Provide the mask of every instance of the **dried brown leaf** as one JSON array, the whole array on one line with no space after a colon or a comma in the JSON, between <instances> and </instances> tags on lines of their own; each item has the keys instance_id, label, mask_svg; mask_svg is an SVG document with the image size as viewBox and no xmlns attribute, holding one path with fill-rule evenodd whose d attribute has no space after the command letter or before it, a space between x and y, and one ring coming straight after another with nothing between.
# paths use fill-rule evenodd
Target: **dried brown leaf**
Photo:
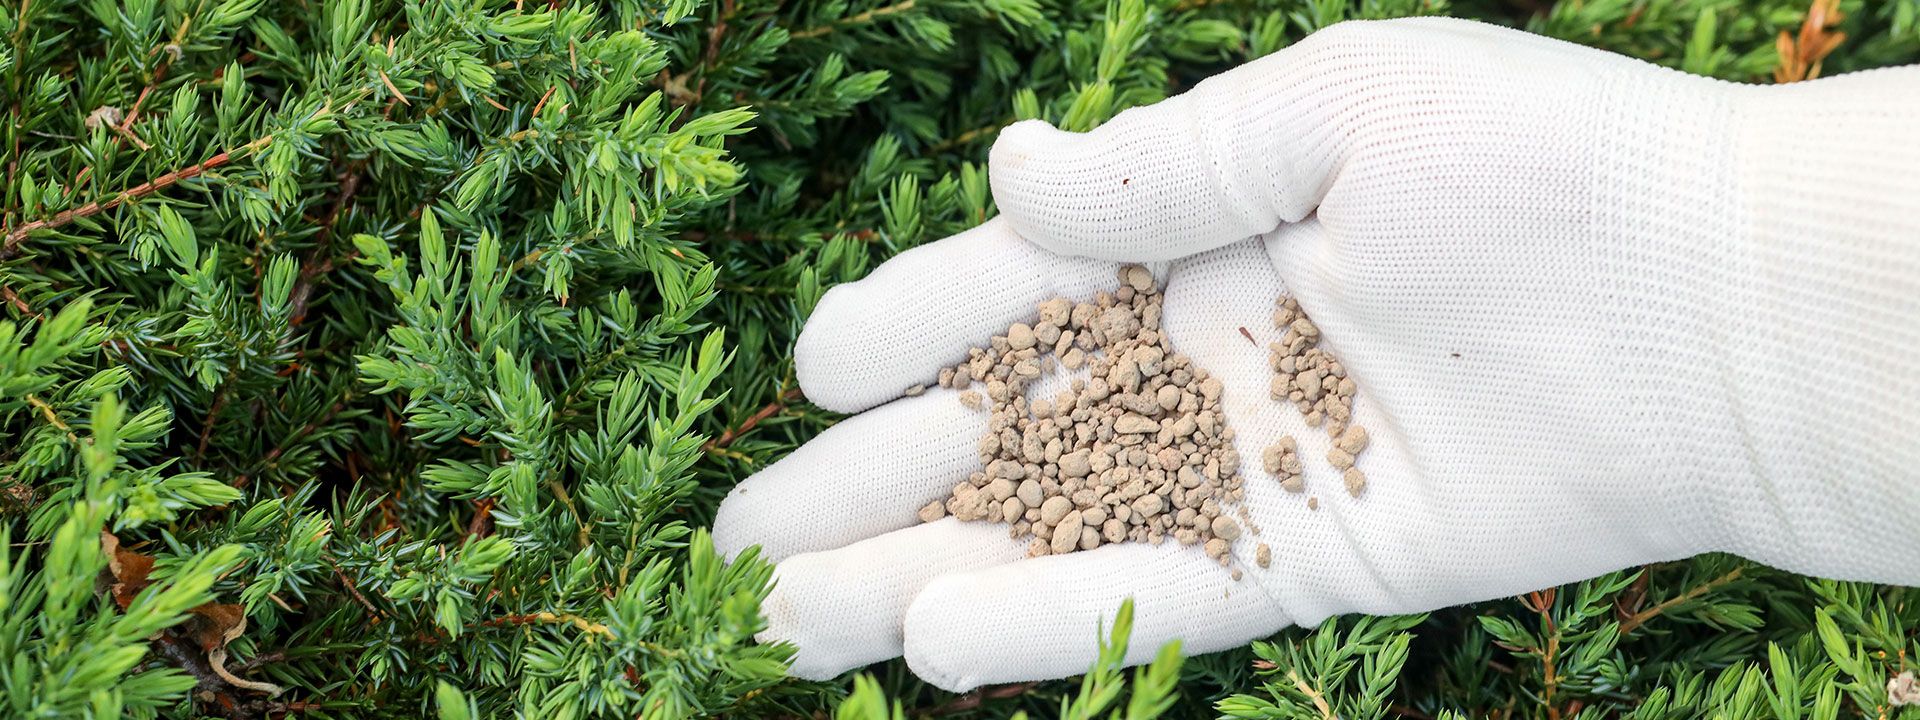
<instances>
[{"instance_id":1,"label":"dried brown leaf","mask_svg":"<svg viewBox=\"0 0 1920 720\"><path fill-rule=\"evenodd\" d=\"M243 633L247 625L244 607L234 604L206 603L191 610L193 616L186 625L187 633L203 650L208 651L225 646Z\"/></svg>"},{"instance_id":2,"label":"dried brown leaf","mask_svg":"<svg viewBox=\"0 0 1920 720\"><path fill-rule=\"evenodd\" d=\"M102 530L101 535L102 549L109 561L108 576L102 577L102 583L111 594L117 606L123 610L128 608L139 592L151 584L149 576L154 566L154 559L150 556L122 548L119 539L110 532Z\"/></svg>"},{"instance_id":3,"label":"dried brown leaf","mask_svg":"<svg viewBox=\"0 0 1920 720\"><path fill-rule=\"evenodd\" d=\"M1773 74L1776 82L1785 83L1814 79L1820 75L1823 60L1846 40L1845 33L1831 30L1845 17L1839 8L1839 0L1813 0L1796 37L1783 30L1775 42L1780 61Z\"/></svg>"},{"instance_id":4,"label":"dried brown leaf","mask_svg":"<svg viewBox=\"0 0 1920 720\"><path fill-rule=\"evenodd\" d=\"M271 683L243 679L230 672L226 666L227 655L225 647L243 634L247 626L245 610L242 605L207 603L192 609L192 616L184 628L187 636L205 652L210 669L224 681L235 687L273 695L279 694L284 689Z\"/></svg>"}]
</instances>

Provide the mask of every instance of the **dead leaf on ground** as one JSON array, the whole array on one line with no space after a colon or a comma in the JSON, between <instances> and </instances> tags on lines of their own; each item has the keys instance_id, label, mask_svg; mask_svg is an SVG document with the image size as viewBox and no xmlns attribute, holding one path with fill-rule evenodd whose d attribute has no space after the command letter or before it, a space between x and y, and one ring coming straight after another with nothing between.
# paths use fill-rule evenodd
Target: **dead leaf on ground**
<instances>
[{"instance_id":1,"label":"dead leaf on ground","mask_svg":"<svg viewBox=\"0 0 1920 720\"><path fill-rule=\"evenodd\" d=\"M1833 52L1847 37L1845 33L1832 30L1845 17L1839 8L1839 0L1813 0L1796 37L1783 30L1777 38L1776 48L1781 60L1773 75L1777 83L1787 83L1815 79L1821 74L1823 59Z\"/></svg>"},{"instance_id":2,"label":"dead leaf on ground","mask_svg":"<svg viewBox=\"0 0 1920 720\"><path fill-rule=\"evenodd\" d=\"M192 609L192 616L184 626L185 633L206 653L210 669L223 680L236 687L274 695L279 694L284 689L271 683L243 679L231 673L225 666L227 655L225 647L244 633L247 625L244 607L236 604L207 603Z\"/></svg>"},{"instance_id":3,"label":"dead leaf on ground","mask_svg":"<svg viewBox=\"0 0 1920 720\"><path fill-rule=\"evenodd\" d=\"M205 670L209 670L220 680L233 687L274 695L280 694L284 689L271 683L247 680L234 675L226 667L226 646L244 633L247 623L244 606L235 604L205 603L192 609L189 619L179 627L161 631L152 640L178 648L183 639L189 642L204 656ZM124 611L140 592L153 583L150 578L155 562L154 557L121 547L119 537L104 529L101 533L102 550L108 559L108 567L99 580L101 591L110 594L117 606ZM192 673L200 659L179 657L177 653L163 653L173 655Z\"/></svg>"},{"instance_id":4,"label":"dead leaf on ground","mask_svg":"<svg viewBox=\"0 0 1920 720\"><path fill-rule=\"evenodd\" d=\"M103 530L101 534L102 549L108 560L108 574L100 578L105 591L110 592L117 606L123 610L127 609L139 592L151 584L149 576L154 566L154 559L150 556L122 548L119 539L110 532Z\"/></svg>"}]
</instances>

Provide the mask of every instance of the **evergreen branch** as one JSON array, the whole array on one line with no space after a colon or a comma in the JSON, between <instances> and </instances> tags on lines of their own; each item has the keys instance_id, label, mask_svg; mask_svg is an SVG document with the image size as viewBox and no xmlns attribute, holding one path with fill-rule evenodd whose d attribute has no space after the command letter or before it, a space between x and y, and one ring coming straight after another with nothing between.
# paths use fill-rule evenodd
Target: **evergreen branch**
<instances>
[{"instance_id":1,"label":"evergreen branch","mask_svg":"<svg viewBox=\"0 0 1920 720\"><path fill-rule=\"evenodd\" d=\"M505 625L550 624L570 624L586 633L610 639L615 637L611 629L607 626L570 613L558 613L546 611L536 613L507 615L480 623L482 627L493 627ZM663 651L667 649L639 640L644 645Z\"/></svg>"},{"instance_id":2,"label":"evergreen branch","mask_svg":"<svg viewBox=\"0 0 1920 720\"><path fill-rule=\"evenodd\" d=\"M1321 715L1322 720L1337 720L1337 716L1333 712L1324 695L1302 679L1295 670L1290 669L1287 673L1288 678L1300 692L1307 695Z\"/></svg>"},{"instance_id":3,"label":"evergreen branch","mask_svg":"<svg viewBox=\"0 0 1920 720\"><path fill-rule=\"evenodd\" d=\"M156 68L152 78L137 96L136 100L121 122L113 126L117 133L130 140L143 151L150 149L149 145L132 132L131 128L140 116L144 103L156 86L165 79L173 63L180 55L182 46L185 42L186 34L193 22L193 17L189 16L184 19L170 42L158 49L166 56Z\"/></svg>"},{"instance_id":4,"label":"evergreen branch","mask_svg":"<svg viewBox=\"0 0 1920 720\"><path fill-rule=\"evenodd\" d=\"M9 286L0 284L0 297L13 306L22 314L31 317L40 317L36 311Z\"/></svg>"},{"instance_id":5,"label":"evergreen branch","mask_svg":"<svg viewBox=\"0 0 1920 720\"><path fill-rule=\"evenodd\" d=\"M364 161L353 161L341 175L340 191L327 215L321 220L316 237L316 245L303 262L302 268L290 295L289 327L297 327L305 320L307 306L317 280L334 269L338 264L328 255L338 219L353 201L359 189ZM357 251L348 255L348 261L357 256Z\"/></svg>"},{"instance_id":6,"label":"evergreen branch","mask_svg":"<svg viewBox=\"0 0 1920 720\"><path fill-rule=\"evenodd\" d=\"M511 264L508 270L509 275L514 274L542 258L547 252L545 248L536 248Z\"/></svg>"},{"instance_id":7,"label":"evergreen branch","mask_svg":"<svg viewBox=\"0 0 1920 720\"><path fill-rule=\"evenodd\" d=\"M29 222L5 233L4 244L0 244L0 260L12 257L29 234L35 231L61 227L75 220L90 217L139 199L179 182L190 179L227 164L235 157L243 157L264 148L273 141L273 135L265 135L235 150L219 153L197 164L174 170L117 194L106 202L93 202L79 208L65 210L48 219Z\"/></svg>"},{"instance_id":8,"label":"evergreen branch","mask_svg":"<svg viewBox=\"0 0 1920 720\"><path fill-rule=\"evenodd\" d=\"M393 96L396 101L403 105L412 105L405 96L394 84L385 71L379 71L378 76L385 87Z\"/></svg>"},{"instance_id":9,"label":"evergreen branch","mask_svg":"<svg viewBox=\"0 0 1920 720\"><path fill-rule=\"evenodd\" d=\"M803 396L798 388L785 390L777 400L764 406L751 415L736 428L727 429L719 436L708 441L703 445L703 450L710 452L726 447L754 428L761 422L787 408L790 403L798 400Z\"/></svg>"},{"instance_id":10,"label":"evergreen branch","mask_svg":"<svg viewBox=\"0 0 1920 720\"><path fill-rule=\"evenodd\" d=\"M871 23L889 16L913 10L918 0L902 0L902 2L866 11L829 24L813 27L790 33L792 39L804 39L820 37L842 29Z\"/></svg>"},{"instance_id":11,"label":"evergreen branch","mask_svg":"<svg viewBox=\"0 0 1920 720\"><path fill-rule=\"evenodd\" d=\"M1650 620L1673 608L1697 598L1717 588L1739 579L1745 571L1745 566L1734 569L1722 575L1690 589L1680 595L1658 604L1651 608L1634 614L1621 623L1619 631L1622 636L1629 634Z\"/></svg>"},{"instance_id":12,"label":"evergreen branch","mask_svg":"<svg viewBox=\"0 0 1920 720\"><path fill-rule=\"evenodd\" d=\"M345 573L337 563L329 559L329 563L334 571L336 576L340 582L353 598L369 612L377 621L385 618L384 614L379 611L358 589L356 584Z\"/></svg>"},{"instance_id":13,"label":"evergreen branch","mask_svg":"<svg viewBox=\"0 0 1920 720\"><path fill-rule=\"evenodd\" d=\"M204 463L212 432L217 422L218 415L227 403L229 386L232 379L231 372L216 393L206 416L196 449L196 457L199 462Z\"/></svg>"},{"instance_id":14,"label":"evergreen branch","mask_svg":"<svg viewBox=\"0 0 1920 720\"><path fill-rule=\"evenodd\" d=\"M318 418L304 425L294 432L287 435L261 459L262 468L270 468L291 443L312 433L328 422L345 408L353 393L349 391L340 399L335 402ZM245 487L249 480L249 474L240 474L232 484L236 487Z\"/></svg>"},{"instance_id":15,"label":"evergreen branch","mask_svg":"<svg viewBox=\"0 0 1920 720\"><path fill-rule=\"evenodd\" d=\"M549 480L547 485L555 494L558 500L567 508L574 518L578 529L576 535L577 544L583 549L591 546L591 540L588 522L575 503L565 485L556 480Z\"/></svg>"},{"instance_id":16,"label":"evergreen branch","mask_svg":"<svg viewBox=\"0 0 1920 720\"><path fill-rule=\"evenodd\" d=\"M969 130L935 144L929 148L929 152L934 153L945 152L974 142L997 133L1011 120Z\"/></svg>"},{"instance_id":17,"label":"evergreen branch","mask_svg":"<svg viewBox=\"0 0 1920 720\"><path fill-rule=\"evenodd\" d=\"M721 10L714 23L707 33L707 42L699 67L699 80L692 93L692 97L685 104L698 104L705 94L709 74L718 62L721 42L729 28L729 23L736 9L736 0L722 0Z\"/></svg>"},{"instance_id":18,"label":"evergreen branch","mask_svg":"<svg viewBox=\"0 0 1920 720\"><path fill-rule=\"evenodd\" d=\"M33 406L40 410L49 423L65 433L70 440L76 444L81 441L69 425L61 420L53 407L33 394L25 394L25 399Z\"/></svg>"}]
</instances>

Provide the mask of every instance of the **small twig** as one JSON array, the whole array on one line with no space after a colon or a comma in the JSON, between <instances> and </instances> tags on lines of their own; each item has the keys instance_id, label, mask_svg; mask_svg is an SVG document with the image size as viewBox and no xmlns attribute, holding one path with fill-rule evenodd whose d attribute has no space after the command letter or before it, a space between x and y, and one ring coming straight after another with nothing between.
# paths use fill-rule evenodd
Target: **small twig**
<instances>
[{"instance_id":1,"label":"small twig","mask_svg":"<svg viewBox=\"0 0 1920 720\"><path fill-rule=\"evenodd\" d=\"M699 80L692 92L692 100L686 104L698 104L704 96L708 75L718 62L721 43L729 29L729 23L736 11L736 0L722 0L721 8L716 20L709 30L705 48L699 68L700 72Z\"/></svg>"},{"instance_id":2,"label":"small twig","mask_svg":"<svg viewBox=\"0 0 1920 720\"><path fill-rule=\"evenodd\" d=\"M514 262L510 267L507 274L511 275L542 258L547 251L543 248L536 248Z\"/></svg>"},{"instance_id":3,"label":"small twig","mask_svg":"<svg viewBox=\"0 0 1920 720\"><path fill-rule=\"evenodd\" d=\"M39 409L49 422L57 428L65 433L72 442L79 443L79 439L70 426L61 420L55 410L49 404L32 394L27 394L25 397L30 404Z\"/></svg>"},{"instance_id":4,"label":"small twig","mask_svg":"<svg viewBox=\"0 0 1920 720\"><path fill-rule=\"evenodd\" d=\"M915 7L917 0L904 0L896 4L873 9L832 23L789 33L792 39L802 39L823 36L842 28L871 23L884 17L908 11Z\"/></svg>"},{"instance_id":5,"label":"small twig","mask_svg":"<svg viewBox=\"0 0 1920 720\"><path fill-rule=\"evenodd\" d=\"M743 231L725 232L716 237L703 230L685 230L680 233L680 237L695 243L705 242L711 239L720 239L743 242L753 242L765 239L751 231Z\"/></svg>"},{"instance_id":6,"label":"small twig","mask_svg":"<svg viewBox=\"0 0 1920 720\"><path fill-rule=\"evenodd\" d=\"M157 654L169 660L196 680L196 687L203 690L221 690L229 684L213 670L200 650L192 643L175 635L169 631L162 631L154 636L151 643Z\"/></svg>"},{"instance_id":7,"label":"small twig","mask_svg":"<svg viewBox=\"0 0 1920 720\"><path fill-rule=\"evenodd\" d=\"M703 230L685 230L680 233L680 237L690 242L701 243L710 241L765 242L782 242L795 240L799 236L775 235L764 235L745 230L729 230L714 234ZM869 228L865 228L839 234L858 242L872 242L879 239L879 231Z\"/></svg>"},{"instance_id":8,"label":"small twig","mask_svg":"<svg viewBox=\"0 0 1920 720\"><path fill-rule=\"evenodd\" d=\"M196 450L196 456L200 462L204 462L211 435L216 424L218 415L228 400L228 385L223 381L213 401L205 419Z\"/></svg>"},{"instance_id":9,"label":"small twig","mask_svg":"<svg viewBox=\"0 0 1920 720\"><path fill-rule=\"evenodd\" d=\"M1562 715L1560 709L1554 703L1554 697L1561 679L1557 673L1556 662L1561 640L1561 635L1551 614L1557 593L1557 588L1530 592L1520 598L1522 605L1541 615L1545 628L1546 642L1544 648L1532 648L1540 653L1543 675L1543 689L1540 702L1546 707L1548 717L1552 720L1558 720Z\"/></svg>"},{"instance_id":10,"label":"small twig","mask_svg":"<svg viewBox=\"0 0 1920 720\"><path fill-rule=\"evenodd\" d=\"M609 627L569 613L558 613L543 611L529 614L514 614L492 619L479 624L484 627L495 627L505 625L551 624L560 623L570 624L588 633L605 637L611 639L615 637Z\"/></svg>"},{"instance_id":11,"label":"small twig","mask_svg":"<svg viewBox=\"0 0 1920 720\"><path fill-rule=\"evenodd\" d=\"M273 135L266 135L232 151L222 152L200 163L171 171L138 186L121 192L105 202L97 201L78 208L63 211L48 219L30 222L8 231L5 236L4 244L0 244L0 261L13 256L24 239L34 231L61 227L75 220L90 217L139 199L179 182L190 179L227 164L236 156L243 156L260 150L273 142Z\"/></svg>"},{"instance_id":12,"label":"small twig","mask_svg":"<svg viewBox=\"0 0 1920 720\"><path fill-rule=\"evenodd\" d=\"M1744 571L1744 567L1737 567L1731 571L1688 590L1684 593L1631 616L1621 623L1619 631L1622 636L1627 635L1650 620L1679 605L1697 598L1714 589L1732 582L1740 578Z\"/></svg>"},{"instance_id":13,"label":"small twig","mask_svg":"<svg viewBox=\"0 0 1920 720\"><path fill-rule=\"evenodd\" d=\"M557 480L549 480L548 485L555 495L574 517L578 526L577 535L577 541L581 548L588 548L591 544L589 528L586 519L579 509L562 483Z\"/></svg>"},{"instance_id":14,"label":"small twig","mask_svg":"<svg viewBox=\"0 0 1920 720\"><path fill-rule=\"evenodd\" d=\"M1561 635L1555 630L1549 636L1542 656L1543 678L1543 702L1546 706L1550 720L1559 720L1562 716L1560 709L1554 702L1554 697L1561 682L1561 678L1557 672L1556 661L1561 642Z\"/></svg>"},{"instance_id":15,"label":"small twig","mask_svg":"<svg viewBox=\"0 0 1920 720\"><path fill-rule=\"evenodd\" d=\"M150 83L142 89L131 108L123 117L121 122L113 126L115 130L125 133L130 133L131 126L138 118L145 101L154 89L155 85ZM160 70L156 70L155 84L163 77L165 68L169 65L162 65Z\"/></svg>"},{"instance_id":16,"label":"small twig","mask_svg":"<svg viewBox=\"0 0 1920 720\"><path fill-rule=\"evenodd\" d=\"M124 138L131 142L138 148L143 151L151 150L151 145L139 137L129 129L120 125L114 125L109 128Z\"/></svg>"},{"instance_id":17,"label":"small twig","mask_svg":"<svg viewBox=\"0 0 1920 720\"><path fill-rule=\"evenodd\" d=\"M783 410L792 402L802 398L801 392L797 388L784 391L776 401L761 408L745 420L736 428L731 428L704 444L703 449L709 452L726 447L754 428L761 422Z\"/></svg>"},{"instance_id":18,"label":"small twig","mask_svg":"<svg viewBox=\"0 0 1920 720\"><path fill-rule=\"evenodd\" d=\"M335 268L336 264L328 255L338 220L356 196L361 180L361 170L365 164L357 161L349 164L341 176L340 192L328 213L321 221L316 236L316 245L303 262L301 271L290 295L289 325L297 327L304 321L307 305L318 279Z\"/></svg>"},{"instance_id":19,"label":"small twig","mask_svg":"<svg viewBox=\"0 0 1920 720\"><path fill-rule=\"evenodd\" d=\"M185 43L186 35L193 21L192 17L186 17L169 43L161 47L160 51L165 54L165 59L156 67L152 79L141 91L121 122L110 127L118 134L132 142L142 151L150 150L152 146L140 138L132 131L132 127L140 116L144 103L159 83L165 79L180 49Z\"/></svg>"},{"instance_id":20,"label":"small twig","mask_svg":"<svg viewBox=\"0 0 1920 720\"><path fill-rule=\"evenodd\" d=\"M0 285L0 298L4 298L6 302L12 305L23 314L30 317L40 317L38 313L13 290L10 286Z\"/></svg>"},{"instance_id":21,"label":"small twig","mask_svg":"<svg viewBox=\"0 0 1920 720\"><path fill-rule=\"evenodd\" d=\"M1310 698L1324 720L1337 720L1324 696L1309 685L1293 670L1289 670L1287 676L1301 692Z\"/></svg>"},{"instance_id":22,"label":"small twig","mask_svg":"<svg viewBox=\"0 0 1920 720\"><path fill-rule=\"evenodd\" d=\"M249 680L240 677L225 667L226 651L223 646L217 646L207 651L209 666L215 674L232 686L273 696L284 692L284 688L273 683Z\"/></svg>"},{"instance_id":23,"label":"small twig","mask_svg":"<svg viewBox=\"0 0 1920 720\"><path fill-rule=\"evenodd\" d=\"M930 152L937 153L953 149L960 146L968 144L998 132L1004 126L1005 122L982 127L966 131L960 134L937 143L929 148Z\"/></svg>"},{"instance_id":24,"label":"small twig","mask_svg":"<svg viewBox=\"0 0 1920 720\"><path fill-rule=\"evenodd\" d=\"M287 653L283 651L273 651L255 656L230 668L234 673L245 672L266 664L284 661L287 657Z\"/></svg>"},{"instance_id":25,"label":"small twig","mask_svg":"<svg viewBox=\"0 0 1920 720\"><path fill-rule=\"evenodd\" d=\"M1040 684L1039 682L1023 682L1014 684L986 687L968 693L918 714L922 716L936 716L947 715L970 711L978 708L987 700L995 700L1015 697L1023 694Z\"/></svg>"},{"instance_id":26,"label":"small twig","mask_svg":"<svg viewBox=\"0 0 1920 720\"><path fill-rule=\"evenodd\" d=\"M290 443L311 433L330 420L345 408L352 395L349 390L342 398L331 405L321 417L306 424L296 431L284 437L282 441L261 458L262 467L270 467L274 461L283 454ZM249 475L239 475L232 485L244 488L249 480Z\"/></svg>"},{"instance_id":27,"label":"small twig","mask_svg":"<svg viewBox=\"0 0 1920 720\"><path fill-rule=\"evenodd\" d=\"M376 621L384 619L384 615L358 590L356 585L343 571L338 564L329 559L329 564L331 564L342 584L357 601L372 614Z\"/></svg>"},{"instance_id":28,"label":"small twig","mask_svg":"<svg viewBox=\"0 0 1920 720\"><path fill-rule=\"evenodd\" d=\"M1625 621L1640 609L1646 598L1649 582L1649 571L1652 566L1643 566L1635 579L1614 601L1616 621Z\"/></svg>"}]
</instances>

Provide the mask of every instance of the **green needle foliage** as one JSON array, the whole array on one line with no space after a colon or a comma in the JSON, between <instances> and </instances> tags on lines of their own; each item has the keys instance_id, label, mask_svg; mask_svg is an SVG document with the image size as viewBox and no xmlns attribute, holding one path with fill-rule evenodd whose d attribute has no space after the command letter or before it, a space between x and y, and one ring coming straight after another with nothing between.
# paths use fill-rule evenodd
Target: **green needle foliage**
<instances>
[{"instance_id":1,"label":"green needle foliage","mask_svg":"<svg viewBox=\"0 0 1920 720\"><path fill-rule=\"evenodd\" d=\"M1080 131L1344 19L1449 14L1509 24L1732 80L1769 81L1810 7L1804 0L621 0L593 3L496 0L34 0L0 9L0 569L0 709L15 717L830 717L1617 717L1902 717L1887 684L1915 666L1920 603L1910 590L1798 578L1719 556L1644 568L1519 598L1405 618L1341 618L1243 649L1180 661L1175 647L1142 671L1121 672L1131 613L1123 609L1088 676L954 697L921 685L896 661L830 684L784 679L791 648L754 644L771 569L751 553L725 564L702 529L727 488L837 420L805 402L793 381L790 346L821 294L905 249L979 224L994 213L982 163L998 128L1031 117ZM1841 0L1825 74L1920 60L1920 0Z\"/></svg>"},{"instance_id":2,"label":"green needle foliage","mask_svg":"<svg viewBox=\"0 0 1920 720\"><path fill-rule=\"evenodd\" d=\"M1061 698L1053 712L1039 715L1067 720L1090 720L1107 716L1117 720L1143 720L1161 716L1172 705L1182 659L1178 640L1169 642L1159 650L1153 660L1133 671L1133 683L1128 687L1123 666L1131 635L1133 616L1133 601L1124 600L1109 634L1099 640L1097 658L1087 673L1080 679L1078 692ZM899 701L888 703L879 684L866 674L853 677L853 692L837 707L835 720L903 720L906 716ZM1025 720L1030 716L1024 711L1016 711L1010 716L1015 720ZM1129 696L1124 704L1119 702L1123 693Z\"/></svg>"}]
</instances>

